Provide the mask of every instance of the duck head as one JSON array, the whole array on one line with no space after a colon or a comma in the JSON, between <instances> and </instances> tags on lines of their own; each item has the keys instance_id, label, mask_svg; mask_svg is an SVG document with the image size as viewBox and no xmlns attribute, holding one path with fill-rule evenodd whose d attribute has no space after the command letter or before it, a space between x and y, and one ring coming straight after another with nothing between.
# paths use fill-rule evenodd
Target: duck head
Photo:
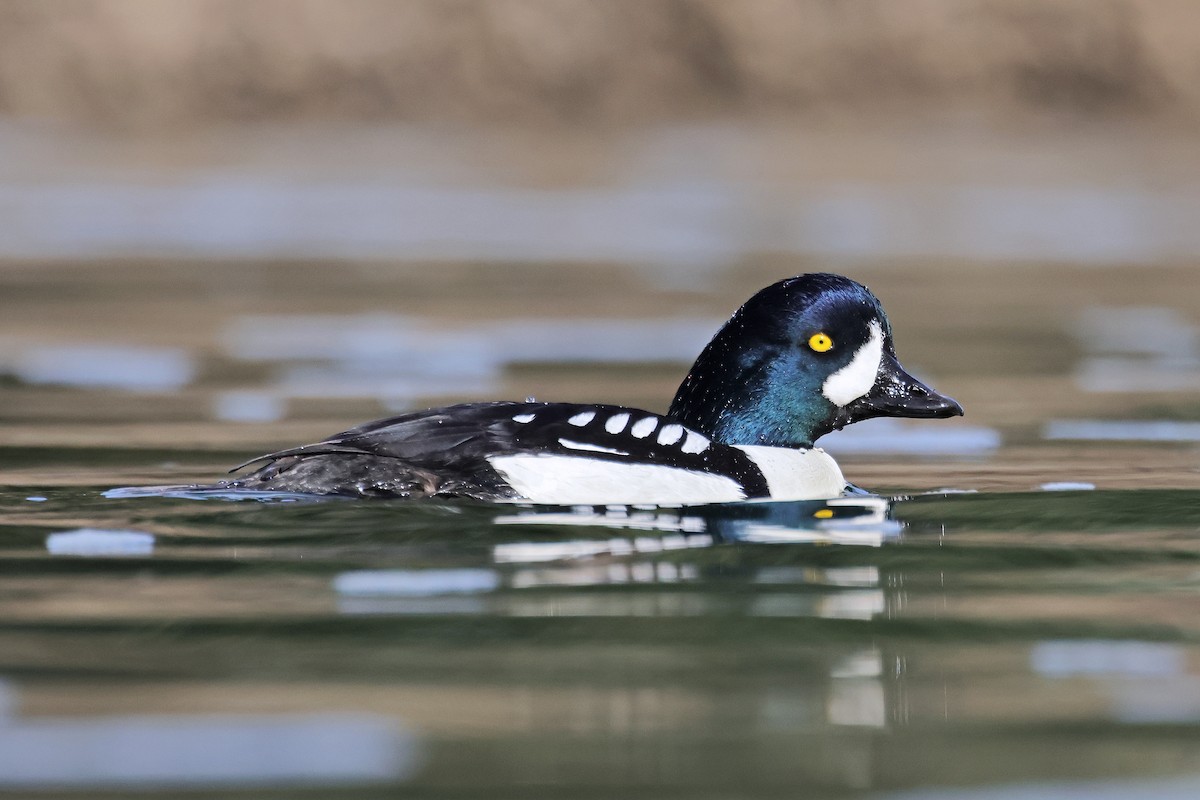
<instances>
[{"instance_id":1,"label":"duck head","mask_svg":"<svg viewBox=\"0 0 1200 800\"><path fill-rule=\"evenodd\" d=\"M706 346L677 391L668 414L722 443L784 447L810 447L820 436L854 422L880 416L927 418L944 418L963 414L961 405L915 379L897 361L891 327L879 301L866 287L840 275L817 273L786 279L761 290L741 307Z\"/></svg>"}]
</instances>

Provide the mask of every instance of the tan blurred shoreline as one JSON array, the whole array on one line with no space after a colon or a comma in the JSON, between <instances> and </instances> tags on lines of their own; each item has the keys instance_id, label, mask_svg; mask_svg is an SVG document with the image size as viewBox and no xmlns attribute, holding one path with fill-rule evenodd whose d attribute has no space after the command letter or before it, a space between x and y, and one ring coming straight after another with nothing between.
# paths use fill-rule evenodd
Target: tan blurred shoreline
<instances>
[{"instance_id":1,"label":"tan blurred shoreline","mask_svg":"<svg viewBox=\"0 0 1200 800\"><path fill-rule=\"evenodd\" d=\"M1200 118L1200 7L1185 0L905 0L894 2L791 0L608 0L588 3L571 0L407 0L175 0L157 3L144 0L6 0L0 4L0 114L121 130L185 128L225 122L323 120L370 122L556 124L592 129L717 117L823 120L932 117L951 111L1006 128L1051 113L1069 121L1134 119L1190 127Z\"/></svg>"}]
</instances>

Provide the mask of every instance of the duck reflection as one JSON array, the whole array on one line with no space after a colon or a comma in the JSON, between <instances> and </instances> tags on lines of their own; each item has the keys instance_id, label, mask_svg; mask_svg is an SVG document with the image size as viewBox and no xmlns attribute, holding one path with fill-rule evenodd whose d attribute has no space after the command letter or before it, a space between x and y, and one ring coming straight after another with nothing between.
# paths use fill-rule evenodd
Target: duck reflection
<instances>
[{"instance_id":1,"label":"duck reflection","mask_svg":"<svg viewBox=\"0 0 1200 800\"><path fill-rule=\"evenodd\" d=\"M820 501L734 504L692 508L628 507L624 506L557 508L527 506L493 520L499 526L563 526L573 529L599 527L645 532L636 536L498 542L491 547L491 567L484 569L426 569L362 570L340 573L332 582L342 614L471 614L512 616L667 616L741 613L748 616L870 619L888 608L877 566L761 566L738 569L736 577L762 589L749 598L699 590L702 582L730 579L735 567L698 555L722 545L851 545L875 547L900 536L901 524L889 518L889 501L872 495ZM567 591L590 587L627 587L627 592ZM686 592L688 584L697 585L695 594ZM646 590L670 587L670 592Z\"/></svg>"},{"instance_id":2,"label":"duck reflection","mask_svg":"<svg viewBox=\"0 0 1200 800\"><path fill-rule=\"evenodd\" d=\"M684 508L621 506L577 506L566 510L537 506L521 507L515 513L499 516L493 521L499 525L540 525L587 526L706 535L704 539L691 539L684 545L675 537L659 537L658 544L649 539L635 541L634 547L673 549L680 546L708 546L715 541L767 544L841 544L879 546L886 540L898 538L902 526L889 517L890 503L882 497L863 495L824 500L788 502L736 503ZM578 542L550 542L537 545L548 555L559 545L561 554L554 558L576 558ZM497 546L497 561L508 560L521 545L506 544ZM595 546L590 542L583 545L584 549Z\"/></svg>"},{"instance_id":3,"label":"duck reflection","mask_svg":"<svg viewBox=\"0 0 1200 800\"><path fill-rule=\"evenodd\" d=\"M491 545L489 566L477 569L407 569L343 572L332 581L340 612L353 615L471 615L489 617L564 619L658 618L751 619L766 629L806 618L860 624L900 608L901 582L883 573L877 564L822 563L812 546L844 545L874 549L901 536L901 525L890 517L890 502L876 496L855 496L826 501L724 505L698 508L619 507L517 508L496 518L499 533L529 531L529 538L509 538ZM764 736L806 736L830 726L850 730L876 730L904 720L903 660L855 637L845 645L798 657L795 671L762 685L746 685L729 695L706 693L673 698L672 702L638 704L639 724L655 730L686 729L701 720L754 715L752 726ZM591 707L598 716L582 726L599 730L628 699L630 687L614 687L606 700L593 689L586 702L569 702L573 715ZM858 760L843 750L851 773L870 773L869 746ZM571 538L538 539L545 527L560 528ZM784 563L761 548L766 547L786 561L794 554L774 547L795 547L793 563ZM538 707L528 710L537 719L551 711ZM650 705L667 717L651 719ZM587 536L601 529L613 535Z\"/></svg>"}]
</instances>

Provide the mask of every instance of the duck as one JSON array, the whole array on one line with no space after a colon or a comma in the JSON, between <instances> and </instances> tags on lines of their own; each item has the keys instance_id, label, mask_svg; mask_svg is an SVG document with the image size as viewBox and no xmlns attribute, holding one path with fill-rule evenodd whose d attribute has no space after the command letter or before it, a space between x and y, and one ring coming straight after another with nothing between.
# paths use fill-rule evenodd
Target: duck
<instances>
[{"instance_id":1,"label":"duck","mask_svg":"<svg viewBox=\"0 0 1200 800\"><path fill-rule=\"evenodd\" d=\"M810 273L781 280L754 294L722 325L685 375L666 413L602 403L515 401L471 402L417 411L363 424L317 442L264 454L232 468L231 474L256 465L253 471L217 485L225 489L374 498L459 498L489 502L559 505L690 505L752 501L819 500L840 497L849 487L835 459L814 444L822 435L873 417L947 418L964 414L962 406L913 377L897 360L891 326L879 300L866 286L838 274Z\"/></svg>"}]
</instances>

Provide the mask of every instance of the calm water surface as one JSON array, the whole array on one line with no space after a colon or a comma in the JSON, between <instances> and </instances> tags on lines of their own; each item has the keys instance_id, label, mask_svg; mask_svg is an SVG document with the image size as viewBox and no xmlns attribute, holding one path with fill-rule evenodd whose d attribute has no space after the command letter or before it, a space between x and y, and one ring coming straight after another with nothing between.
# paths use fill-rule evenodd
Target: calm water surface
<instances>
[{"instance_id":1,"label":"calm water surface","mask_svg":"<svg viewBox=\"0 0 1200 800\"><path fill-rule=\"evenodd\" d=\"M874 287L893 316L901 358L967 407L966 419L923 425L860 426L827 440L851 480L878 493L844 501L677 509L609 508L540 509L388 502L104 497L113 486L209 481L246 457L427 401L502 396L627 402L661 409L703 339L753 289L810 265L762 263L708 278L702 287L601 268L581 274L514 268L501 277L459 266L428 270L254 265L10 266L0 273L0 565L0 792L68 796L86 790L117 796L509 796L1004 798L1200 796L1200 456L1196 443L1197 308L1171 271L850 271Z\"/></svg>"}]
</instances>

